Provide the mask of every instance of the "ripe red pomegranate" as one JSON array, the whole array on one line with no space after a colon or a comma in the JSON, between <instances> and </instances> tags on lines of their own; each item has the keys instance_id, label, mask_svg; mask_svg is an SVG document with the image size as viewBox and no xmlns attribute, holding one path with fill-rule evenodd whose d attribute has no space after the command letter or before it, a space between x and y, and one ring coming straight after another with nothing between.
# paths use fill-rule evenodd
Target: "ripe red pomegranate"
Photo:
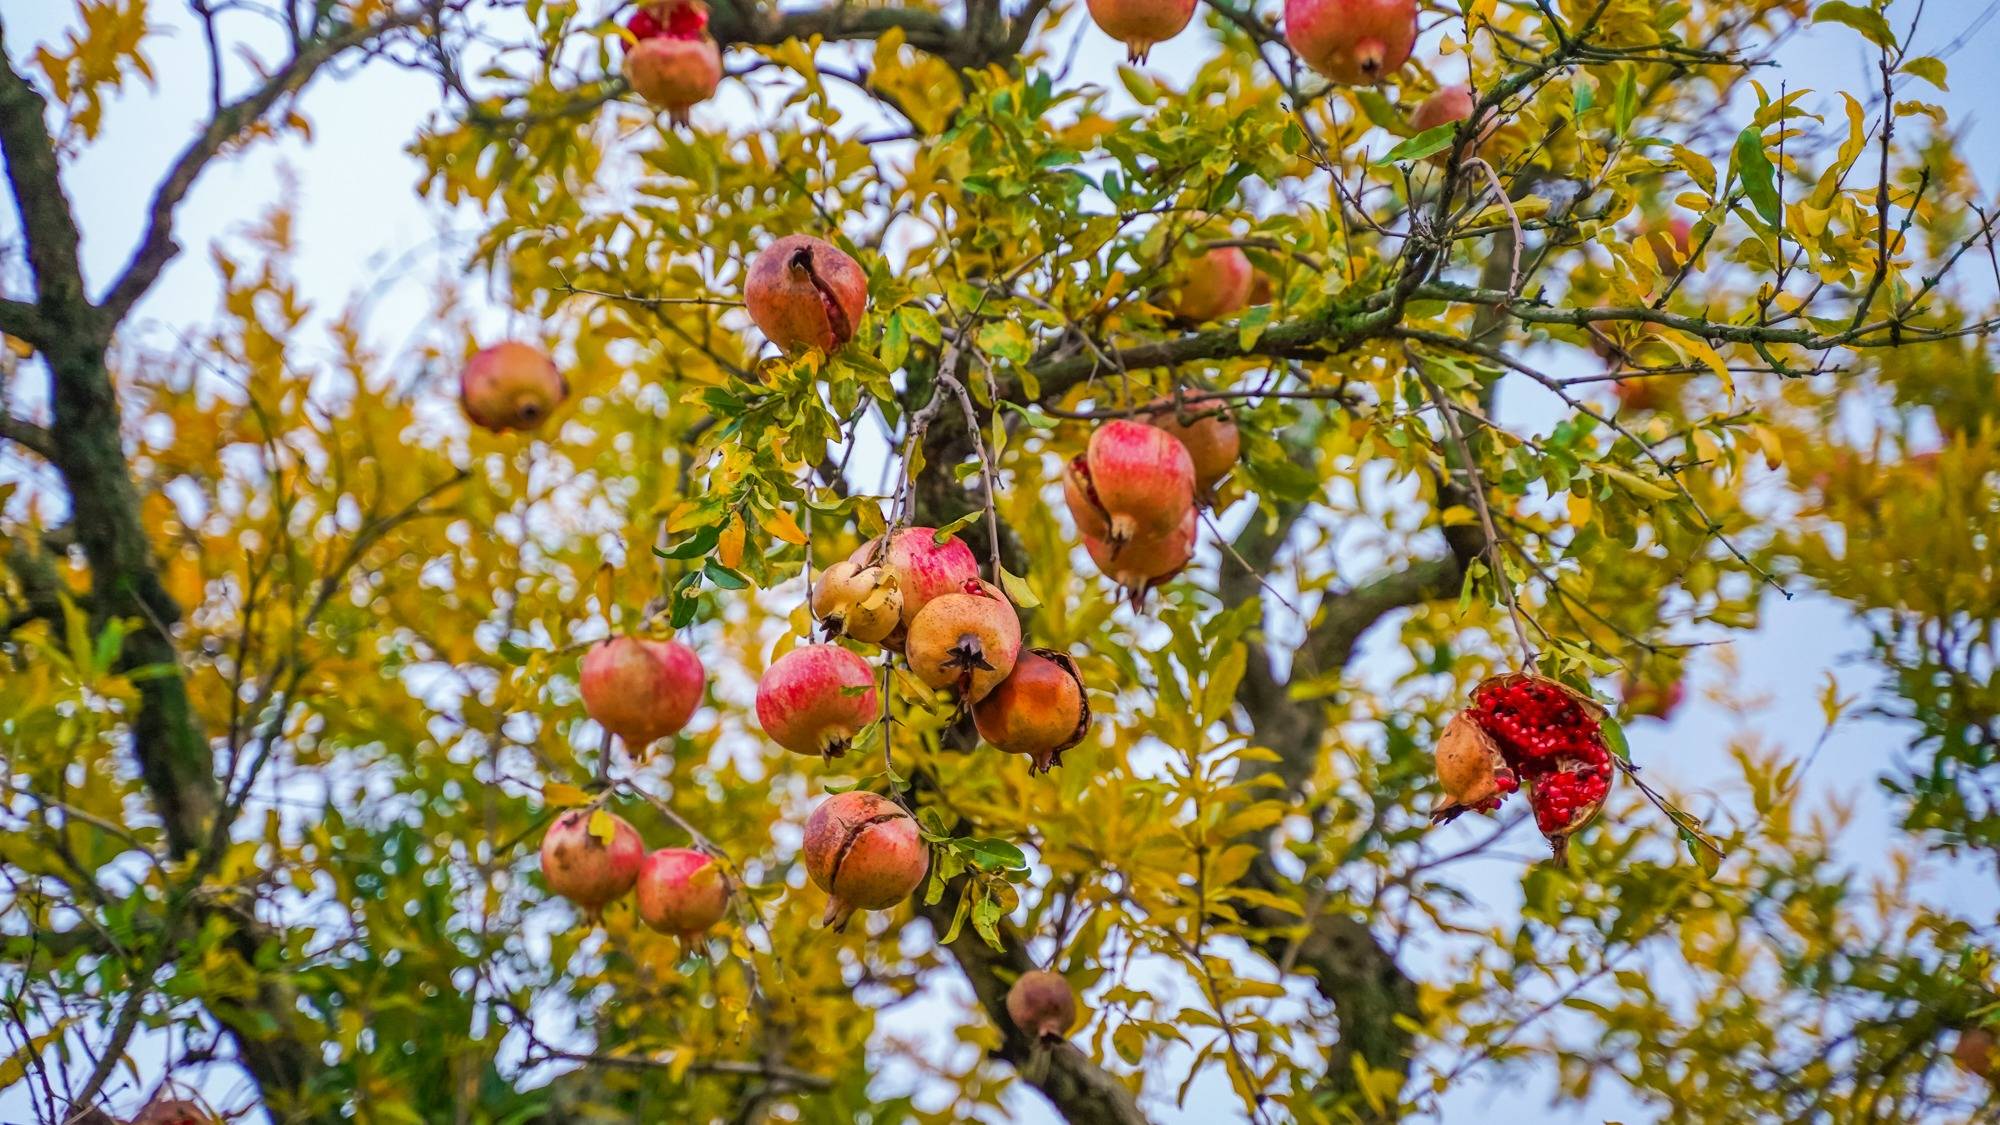
<instances>
[{"instance_id":1,"label":"ripe red pomegranate","mask_svg":"<svg viewBox=\"0 0 2000 1125\"><path fill-rule=\"evenodd\" d=\"M884 646L900 651L903 646L903 633L930 601L941 595L961 591L967 582L977 581L979 566L969 547L952 535L939 544L935 527L908 527L893 533L885 549L879 539L867 541L851 555L849 561L864 568L879 566L893 583L900 603L900 627L881 640Z\"/></svg>"},{"instance_id":2,"label":"ripe red pomegranate","mask_svg":"<svg viewBox=\"0 0 2000 1125\"><path fill-rule=\"evenodd\" d=\"M1188 448L1166 430L1141 422L1117 418L1102 425L1093 433L1085 452L1067 463L1064 480L1065 498L1082 536L1106 540L1116 555L1130 540L1169 538L1194 508L1195 468Z\"/></svg>"},{"instance_id":3,"label":"ripe red pomegranate","mask_svg":"<svg viewBox=\"0 0 2000 1125\"><path fill-rule=\"evenodd\" d=\"M1190 507L1176 532L1163 537L1135 539L1118 549L1107 540L1087 535L1083 538L1086 549L1102 573L1122 589L1135 612L1141 609L1150 591L1170 580L1191 562L1197 540L1198 525L1195 511Z\"/></svg>"},{"instance_id":4,"label":"ripe red pomegranate","mask_svg":"<svg viewBox=\"0 0 2000 1125\"><path fill-rule=\"evenodd\" d=\"M760 725L772 739L791 752L833 758L843 755L856 734L878 716L878 698L872 670L858 654L834 644L813 644L792 649L773 662L758 682L756 710Z\"/></svg>"},{"instance_id":5,"label":"ripe red pomegranate","mask_svg":"<svg viewBox=\"0 0 2000 1125\"><path fill-rule=\"evenodd\" d=\"M1555 681L1531 674L1512 674L1489 678L1475 688L1471 706L1463 713L1489 740L1526 794L1540 830L1549 841L1559 864L1566 860L1566 840L1600 811L1608 793L1614 769L1600 723L1601 706ZM1469 743L1463 727L1455 723L1447 732L1447 739L1458 738L1450 753L1440 746L1440 773L1448 788L1466 785L1476 771L1471 765L1485 749L1475 740ZM1433 816L1445 821L1465 810L1446 803ZM1491 809L1504 799L1504 790L1473 807ZM1454 774L1447 782L1443 775L1449 766Z\"/></svg>"},{"instance_id":6,"label":"ripe red pomegranate","mask_svg":"<svg viewBox=\"0 0 2000 1125\"><path fill-rule=\"evenodd\" d=\"M1187 393L1178 407L1171 396L1159 398L1149 404L1144 419L1177 439L1188 450L1193 467L1197 501L1205 505L1211 500L1214 487L1235 467L1240 455L1240 436L1227 400Z\"/></svg>"},{"instance_id":7,"label":"ripe red pomegranate","mask_svg":"<svg viewBox=\"0 0 2000 1125\"><path fill-rule=\"evenodd\" d=\"M848 559L834 564L823 573L812 590L812 610L827 638L845 636L868 643L880 643L895 633L902 623L902 597L894 575L885 568Z\"/></svg>"},{"instance_id":8,"label":"ripe red pomegranate","mask_svg":"<svg viewBox=\"0 0 2000 1125\"><path fill-rule=\"evenodd\" d=\"M854 910L888 909L912 894L928 871L928 853L914 818L898 804L873 793L855 790L831 796L814 811L805 828L803 851L809 878L830 896L822 922L836 931L843 930Z\"/></svg>"},{"instance_id":9,"label":"ripe red pomegranate","mask_svg":"<svg viewBox=\"0 0 2000 1125\"><path fill-rule=\"evenodd\" d=\"M594 923L605 906L632 890L645 860L645 846L638 832L629 822L607 811L572 808L558 816L545 835L540 848L540 866L549 890L577 904ZM608 842L591 829L592 820L599 812L610 825L611 836Z\"/></svg>"},{"instance_id":10,"label":"ripe red pomegranate","mask_svg":"<svg viewBox=\"0 0 2000 1125\"><path fill-rule=\"evenodd\" d=\"M636 754L655 741L681 731L700 703L705 687L705 671L695 651L677 642L618 637L599 642L587 652L582 662L580 686L585 709L591 718L624 741L628 751Z\"/></svg>"},{"instance_id":11,"label":"ripe red pomegranate","mask_svg":"<svg viewBox=\"0 0 2000 1125\"><path fill-rule=\"evenodd\" d=\"M503 342L478 351L467 363L461 374L460 395L464 411L475 424L494 432L533 430L543 424L568 395L568 385L547 354L534 346L517 342Z\"/></svg>"},{"instance_id":12,"label":"ripe red pomegranate","mask_svg":"<svg viewBox=\"0 0 2000 1125\"><path fill-rule=\"evenodd\" d=\"M1350 85L1375 85L1401 67L1408 59L1417 37L1417 0L1285 0L1285 33L1290 46L1310 67L1338 83Z\"/></svg>"},{"instance_id":13,"label":"ripe red pomegranate","mask_svg":"<svg viewBox=\"0 0 2000 1125\"><path fill-rule=\"evenodd\" d=\"M200 1104L188 1099L170 1098L149 1102L132 1120L131 1125L214 1125L217 1119Z\"/></svg>"},{"instance_id":14,"label":"ripe red pomegranate","mask_svg":"<svg viewBox=\"0 0 2000 1125\"><path fill-rule=\"evenodd\" d=\"M1128 60L1135 63L1144 63L1152 45L1172 38L1181 33L1191 21L1197 5L1195 0L1087 0L1087 7L1094 23L1108 36L1124 43L1128 51Z\"/></svg>"},{"instance_id":15,"label":"ripe red pomegranate","mask_svg":"<svg viewBox=\"0 0 2000 1125\"><path fill-rule=\"evenodd\" d=\"M990 584L975 580L965 583L961 591L933 598L910 624L905 651L912 671L930 687L955 689L967 704L976 703L993 691L1014 669L1022 644L1018 615L1002 593Z\"/></svg>"},{"instance_id":16,"label":"ripe red pomegranate","mask_svg":"<svg viewBox=\"0 0 2000 1125\"><path fill-rule=\"evenodd\" d=\"M745 301L753 321L778 348L793 355L815 347L830 354L854 336L866 307L868 292L866 274L852 257L823 240L803 235L781 237L761 251L752 262L745 287Z\"/></svg>"},{"instance_id":17,"label":"ripe red pomegranate","mask_svg":"<svg viewBox=\"0 0 2000 1125\"><path fill-rule=\"evenodd\" d=\"M1060 763L1062 753L1079 743L1088 731L1091 715L1083 682L1071 656L1057 650L1037 648L1021 651L1011 673L971 709L979 735L1001 751L1030 756L1031 772L1044 773Z\"/></svg>"},{"instance_id":18,"label":"ripe red pomegranate","mask_svg":"<svg viewBox=\"0 0 2000 1125\"><path fill-rule=\"evenodd\" d=\"M671 123L684 126L690 124L690 108L714 95L722 75L722 59L716 41L699 30L689 37L676 37L669 32L642 40L630 48L625 56L624 71L631 88L649 103L667 112Z\"/></svg>"},{"instance_id":19,"label":"ripe red pomegranate","mask_svg":"<svg viewBox=\"0 0 2000 1125\"><path fill-rule=\"evenodd\" d=\"M2000 1082L2000 1042L1992 1032L1983 1027L1971 1026L1959 1031L1952 1053L1953 1060L1970 1074L1990 1083Z\"/></svg>"},{"instance_id":20,"label":"ripe red pomegranate","mask_svg":"<svg viewBox=\"0 0 2000 1125\"><path fill-rule=\"evenodd\" d=\"M1678 675L1665 684L1639 677L1628 677L1622 687L1621 694L1625 714L1655 718L1664 721L1669 719L1685 698L1684 680Z\"/></svg>"},{"instance_id":21,"label":"ripe red pomegranate","mask_svg":"<svg viewBox=\"0 0 2000 1125\"><path fill-rule=\"evenodd\" d=\"M1179 284L1174 305L1176 315L1188 321L1203 322L1231 316L1248 306L1254 282L1254 270L1244 252L1239 247L1225 246L1209 248L1188 264Z\"/></svg>"},{"instance_id":22,"label":"ripe red pomegranate","mask_svg":"<svg viewBox=\"0 0 2000 1125\"><path fill-rule=\"evenodd\" d=\"M1065 1039L1076 1018L1076 1003L1074 994L1065 978L1055 972L1037 969L1023 973L1009 990L1006 999L1006 1009L1010 1019L1024 1035L1041 1043L1053 1043Z\"/></svg>"},{"instance_id":23,"label":"ripe red pomegranate","mask_svg":"<svg viewBox=\"0 0 2000 1125\"><path fill-rule=\"evenodd\" d=\"M645 858L636 882L636 903L638 916L651 930L679 937L685 951L699 944L704 932L723 918L728 908L729 887L721 869L708 854L690 849L662 848Z\"/></svg>"}]
</instances>

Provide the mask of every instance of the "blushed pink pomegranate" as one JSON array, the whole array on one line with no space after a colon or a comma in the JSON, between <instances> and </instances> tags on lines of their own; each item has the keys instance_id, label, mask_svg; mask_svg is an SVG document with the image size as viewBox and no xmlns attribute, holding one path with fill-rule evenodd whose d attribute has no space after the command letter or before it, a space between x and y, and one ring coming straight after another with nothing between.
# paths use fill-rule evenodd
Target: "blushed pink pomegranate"
<instances>
[{"instance_id":1,"label":"blushed pink pomegranate","mask_svg":"<svg viewBox=\"0 0 2000 1125\"><path fill-rule=\"evenodd\" d=\"M1204 505L1210 502L1215 486L1234 468L1240 457L1240 435L1227 401L1220 398L1206 398L1199 394L1186 394L1178 407L1171 395L1149 403L1144 419L1177 439L1188 451L1194 471L1196 500Z\"/></svg>"},{"instance_id":2,"label":"blushed pink pomegranate","mask_svg":"<svg viewBox=\"0 0 2000 1125\"><path fill-rule=\"evenodd\" d=\"M773 662L759 681L756 699L757 718L768 736L791 752L832 758L843 755L856 734L877 717L879 702L872 670L858 654L834 644L812 644L790 650Z\"/></svg>"},{"instance_id":3,"label":"blushed pink pomegranate","mask_svg":"<svg viewBox=\"0 0 2000 1125\"><path fill-rule=\"evenodd\" d=\"M1468 120L1476 108L1476 98L1470 89L1462 84L1442 87L1419 105L1410 118L1411 128L1420 133L1436 127ZM1497 121L1489 109L1479 134L1464 152L1467 157L1478 156L1480 148L1497 128ZM1448 160L1449 149L1431 155L1428 159L1433 163L1442 164Z\"/></svg>"},{"instance_id":4,"label":"blushed pink pomegranate","mask_svg":"<svg viewBox=\"0 0 2000 1125\"><path fill-rule=\"evenodd\" d=\"M751 318L770 340L789 355L815 348L830 353L846 343L856 332L866 308L868 291L866 275L853 258L826 241L808 236L794 235L780 238L761 251L752 262L745 287L745 299Z\"/></svg>"},{"instance_id":5,"label":"blushed pink pomegranate","mask_svg":"<svg viewBox=\"0 0 2000 1125\"><path fill-rule=\"evenodd\" d=\"M478 351L467 363L461 374L460 395L464 411L475 424L494 432L531 430L539 427L567 397L568 385L547 354L534 346L517 342L503 342Z\"/></svg>"},{"instance_id":6,"label":"blushed pink pomegranate","mask_svg":"<svg viewBox=\"0 0 2000 1125\"><path fill-rule=\"evenodd\" d=\"M651 930L679 937L685 949L693 949L706 931L722 919L728 908L729 890L726 878L711 856L696 850L664 847L646 857L636 882L636 903L638 916Z\"/></svg>"},{"instance_id":7,"label":"blushed pink pomegranate","mask_svg":"<svg viewBox=\"0 0 2000 1125\"><path fill-rule=\"evenodd\" d=\"M1175 313L1187 321L1203 322L1231 316L1248 306L1254 280L1254 269L1241 248L1232 246L1210 247L1187 265L1176 293Z\"/></svg>"},{"instance_id":8,"label":"blushed pink pomegranate","mask_svg":"<svg viewBox=\"0 0 2000 1125\"><path fill-rule=\"evenodd\" d=\"M823 573L813 587L812 610L827 638L845 636L867 643L883 643L902 627L902 594L894 574L885 567L865 564L849 559L834 564Z\"/></svg>"},{"instance_id":9,"label":"blushed pink pomegranate","mask_svg":"<svg viewBox=\"0 0 2000 1125\"><path fill-rule=\"evenodd\" d=\"M1360 86L1377 84L1407 62L1417 36L1417 0L1286 0L1284 28L1289 45L1313 69L1337 83Z\"/></svg>"},{"instance_id":10,"label":"blushed pink pomegranate","mask_svg":"<svg viewBox=\"0 0 2000 1125\"><path fill-rule=\"evenodd\" d=\"M897 803L870 792L855 790L830 796L814 811L805 828L803 852L810 880L830 896L822 922L836 931L842 930L855 910L889 909L908 897L923 880L928 870L928 853L914 818Z\"/></svg>"},{"instance_id":11,"label":"blushed pink pomegranate","mask_svg":"<svg viewBox=\"0 0 2000 1125\"><path fill-rule=\"evenodd\" d=\"M624 72L634 92L654 106L666 111L672 124L687 126L691 108L714 95L722 75L722 61L718 44L705 33L706 12L692 31L676 34L670 27L651 37L641 39L626 52ZM694 10L695 5L682 5L679 11Z\"/></svg>"},{"instance_id":12,"label":"blushed pink pomegranate","mask_svg":"<svg viewBox=\"0 0 2000 1125\"><path fill-rule=\"evenodd\" d=\"M967 704L977 703L995 689L1014 669L1022 644L1017 612L996 587L976 580L966 583L961 591L934 598L913 621L908 632L905 651L912 671L930 687L956 690Z\"/></svg>"},{"instance_id":13,"label":"blushed pink pomegranate","mask_svg":"<svg viewBox=\"0 0 2000 1125\"><path fill-rule=\"evenodd\" d=\"M1144 63L1153 45L1175 37L1189 25L1196 9L1196 0L1087 0L1088 9L1094 23L1108 36L1125 43L1129 62Z\"/></svg>"},{"instance_id":14,"label":"blushed pink pomegranate","mask_svg":"<svg viewBox=\"0 0 2000 1125\"><path fill-rule=\"evenodd\" d=\"M1178 439L1157 426L1120 418L1102 424L1092 435L1085 452L1071 460L1065 468L1064 493L1081 535L1106 541L1115 554L1130 540L1170 538L1194 509L1195 471L1190 452Z\"/></svg>"},{"instance_id":15,"label":"blushed pink pomegranate","mask_svg":"<svg viewBox=\"0 0 2000 1125\"><path fill-rule=\"evenodd\" d=\"M1072 658L1062 651L1036 648L1020 652L1012 672L971 709L980 737L1004 752L1026 755L1031 759L1031 772L1044 773L1061 762L1061 754L1081 741L1089 729L1090 711L1081 677Z\"/></svg>"},{"instance_id":16,"label":"blushed pink pomegranate","mask_svg":"<svg viewBox=\"0 0 2000 1125\"><path fill-rule=\"evenodd\" d=\"M1076 1020L1076 1003L1073 991L1060 973L1037 969L1023 973L1009 990L1006 999L1006 1009L1010 1019L1024 1035L1041 1043L1054 1043L1064 1039Z\"/></svg>"},{"instance_id":17,"label":"blushed pink pomegranate","mask_svg":"<svg viewBox=\"0 0 2000 1125\"><path fill-rule=\"evenodd\" d=\"M705 686L705 670L693 650L679 643L618 636L595 644L583 658L579 687L589 716L624 741L628 751L637 754L656 740L679 733L700 704Z\"/></svg>"},{"instance_id":18,"label":"blushed pink pomegranate","mask_svg":"<svg viewBox=\"0 0 2000 1125\"><path fill-rule=\"evenodd\" d=\"M1120 548L1103 539L1085 535L1084 546L1101 572L1122 589L1135 612L1142 607L1150 591L1170 580L1188 565L1195 551L1198 529L1196 512L1190 506L1179 528L1165 537L1134 539Z\"/></svg>"},{"instance_id":19,"label":"blushed pink pomegranate","mask_svg":"<svg viewBox=\"0 0 2000 1125\"><path fill-rule=\"evenodd\" d=\"M979 564L969 548L955 536L948 536L939 544L935 527L906 527L894 533L884 548L878 540L870 540L854 552L848 560L864 568L879 565L894 584L900 604L900 629L884 638L881 643L900 652L902 648L902 634L929 602L940 595L962 591L966 583L978 580Z\"/></svg>"},{"instance_id":20,"label":"blushed pink pomegranate","mask_svg":"<svg viewBox=\"0 0 2000 1125\"><path fill-rule=\"evenodd\" d=\"M540 848L540 867L550 891L575 903L592 922L599 918L604 907L633 889L645 859L645 846L638 832L629 822L604 810L574 809L560 813L545 835Z\"/></svg>"},{"instance_id":21,"label":"blushed pink pomegranate","mask_svg":"<svg viewBox=\"0 0 2000 1125\"><path fill-rule=\"evenodd\" d=\"M1688 260L1692 249L1692 226L1686 218L1676 216L1663 222L1653 221L1646 225L1643 235L1664 276L1671 277L1681 271Z\"/></svg>"}]
</instances>

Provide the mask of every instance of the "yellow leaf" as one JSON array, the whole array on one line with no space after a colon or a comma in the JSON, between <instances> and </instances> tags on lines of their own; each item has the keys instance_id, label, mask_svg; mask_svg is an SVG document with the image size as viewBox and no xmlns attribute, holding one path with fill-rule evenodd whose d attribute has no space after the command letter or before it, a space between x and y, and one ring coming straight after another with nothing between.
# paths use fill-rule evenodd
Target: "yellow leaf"
<instances>
[{"instance_id":1,"label":"yellow leaf","mask_svg":"<svg viewBox=\"0 0 2000 1125\"><path fill-rule=\"evenodd\" d=\"M763 526L779 539L787 543L802 546L807 542L807 535L788 511L781 509L774 512L772 516L763 522Z\"/></svg>"},{"instance_id":2,"label":"yellow leaf","mask_svg":"<svg viewBox=\"0 0 2000 1125\"><path fill-rule=\"evenodd\" d=\"M544 803L550 807L565 808L580 806L588 803L590 799L589 795L579 787L563 783L549 783L544 785L542 795Z\"/></svg>"},{"instance_id":3,"label":"yellow leaf","mask_svg":"<svg viewBox=\"0 0 2000 1125\"><path fill-rule=\"evenodd\" d=\"M740 516L732 515L718 539L717 556L718 560L723 566L733 570L740 566L748 528Z\"/></svg>"},{"instance_id":4,"label":"yellow leaf","mask_svg":"<svg viewBox=\"0 0 2000 1125\"><path fill-rule=\"evenodd\" d=\"M600 807L591 813L588 829L591 836L608 847L616 838L616 826L610 814Z\"/></svg>"}]
</instances>

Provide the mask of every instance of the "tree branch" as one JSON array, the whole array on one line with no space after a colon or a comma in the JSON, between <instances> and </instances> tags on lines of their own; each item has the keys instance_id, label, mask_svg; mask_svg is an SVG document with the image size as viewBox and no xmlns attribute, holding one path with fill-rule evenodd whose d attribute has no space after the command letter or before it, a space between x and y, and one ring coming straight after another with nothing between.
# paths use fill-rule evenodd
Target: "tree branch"
<instances>
[{"instance_id":1,"label":"tree branch","mask_svg":"<svg viewBox=\"0 0 2000 1125\"><path fill-rule=\"evenodd\" d=\"M10 441L47 460L53 460L54 437L45 427L0 413L0 440Z\"/></svg>"},{"instance_id":2,"label":"tree branch","mask_svg":"<svg viewBox=\"0 0 2000 1125\"><path fill-rule=\"evenodd\" d=\"M80 234L62 181L54 141L47 127L47 100L14 67L7 47L4 20L0 20L0 156L4 156L9 184L25 237L28 261L33 271L38 301L44 315L81 303L84 291L79 252ZM13 333L40 344L24 333ZM72 331L84 325L67 325ZM52 332L60 325L47 325Z\"/></svg>"}]
</instances>

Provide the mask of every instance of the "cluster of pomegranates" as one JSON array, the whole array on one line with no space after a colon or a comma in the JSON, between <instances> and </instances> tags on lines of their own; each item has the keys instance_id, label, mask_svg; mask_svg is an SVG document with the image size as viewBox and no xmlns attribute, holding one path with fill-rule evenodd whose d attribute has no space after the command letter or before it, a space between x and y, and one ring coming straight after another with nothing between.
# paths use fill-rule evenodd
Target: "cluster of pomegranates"
<instances>
[{"instance_id":1,"label":"cluster of pomegranates","mask_svg":"<svg viewBox=\"0 0 2000 1125\"><path fill-rule=\"evenodd\" d=\"M1311 68L1337 82L1352 85L1374 85L1403 65L1415 44L1417 29L1417 0L1285 0L1284 31L1289 45ZM1177 36L1189 25L1196 9L1196 0L1087 0L1092 19L1103 32L1126 45L1131 62L1144 62L1153 45Z\"/></svg>"},{"instance_id":2,"label":"cluster of pomegranates","mask_svg":"<svg viewBox=\"0 0 2000 1125\"><path fill-rule=\"evenodd\" d=\"M1601 705L1555 680L1527 673L1491 677L1474 688L1471 705L1450 721L1436 749L1436 769L1446 799L1434 810L1433 820L1443 823L1467 811L1491 812L1499 808L1510 793L1524 791L1539 828L1561 861L1568 837L1589 822L1603 806L1615 771L1601 721L1604 714Z\"/></svg>"},{"instance_id":3,"label":"cluster of pomegranates","mask_svg":"<svg viewBox=\"0 0 2000 1125\"><path fill-rule=\"evenodd\" d=\"M548 888L576 904L594 922L610 904L635 891L638 916L650 929L678 937L686 947L697 944L706 930L720 920L728 909L729 886L718 864L705 852L681 848L662 848L649 853L638 831L626 820L601 808L589 807L562 812L545 835L540 848L540 865Z\"/></svg>"},{"instance_id":4,"label":"cluster of pomegranates","mask_svg":"<svg viewBox=\"0 0 2000 1125\"><path fill-rule=\"evenodd\" d=\"M1214 487L1233 467L1240 452L1240 436L1225 401L1196 395L1154 400L1133 419L1109 420L1093 432L1084 451L1066 463L1063 483L1066 502L1086 548L1099 570L1127 592L1136 608L1152 588L1170 579L1189 563L1197 543L1198 510L1212 501Z\"/></svg>"}]
</instances>

